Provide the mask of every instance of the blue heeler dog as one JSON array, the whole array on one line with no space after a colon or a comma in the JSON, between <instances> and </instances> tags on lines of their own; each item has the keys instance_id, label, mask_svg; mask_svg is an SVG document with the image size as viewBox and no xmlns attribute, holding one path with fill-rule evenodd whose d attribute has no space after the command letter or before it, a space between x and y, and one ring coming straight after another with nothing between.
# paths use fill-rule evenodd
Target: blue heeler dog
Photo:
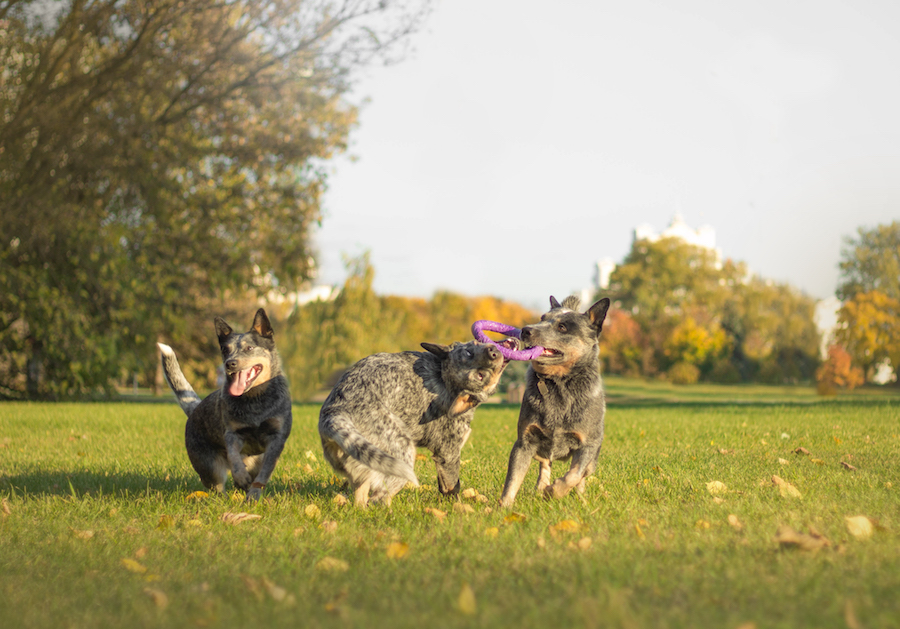
<instances>
[{"instance_id":1,"label":"blue heeler dog","mask_svg":"<svg viewBox=\"0 0 900 629\"><path fill-rule=\"evenodd\" d=\"M500 501L502 506L511 507L533 457L540 463L540 470L536 489L550 499L564 496L573 488L583 493L586 478L595 471L604 435L605 400L600 372L599 337L610 303L608 298L600 299L583 314L578 312L579 299L571 295L560 304L554 297L550 298L551 310L543 315L539 323L522 328L521 339L526 347L541 346L545 351L531 362L526 378L526 389L518 420L517 439L511 451L506 479ZM567 473L551 484L551 465L553 461L570 459L572 463Z\"/></svg>"},{"instance_id":2,"label":"blue heeler dog","mask_svg":"<svg viewBox=\"0 0 900 629\"><path fill-rule=\"evenodd\" d=\"M426 352L379 353L360 360L344 374L323 404L318 425L325 457L335 470L349 479L357 506L365 507L369 500L389 504L393 496L408 483L419 485L413 468L417 446L431 450L437 471L438 489L443 494L458 493L461 450L471 432L470 424L476 407L494 392L507 362L494 345L473 342L448 345L421 343Z\"/></svg>"},{"instance_id":3,"label":"blue heeler dog","mask_svg":"<svg viewBox=\"0 0 900 629\"><path fill-rule=\"evenodd\" d=\"M223 358L226 380L224 386L201 401L185 378L172 349L167 345L159 344L165 376L188 418L185 429L185 440L188 456L205 487L222 493L230 469L235 486L246 492L246 501L258 500L275 467L291 430L292 414L290 394L275 345L273 331L264 309L258 309L249 332L236 334L222 318L215 318L215 327Z\"/></svg>"}]
</instances>

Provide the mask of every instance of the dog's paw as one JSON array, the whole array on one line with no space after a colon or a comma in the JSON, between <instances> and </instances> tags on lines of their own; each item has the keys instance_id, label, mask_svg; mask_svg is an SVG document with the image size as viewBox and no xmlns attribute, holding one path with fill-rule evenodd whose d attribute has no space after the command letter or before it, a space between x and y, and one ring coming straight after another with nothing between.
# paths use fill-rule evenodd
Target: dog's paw
<instances>
[{"instance_id":1,"label":"dog's paw","mask_svg":"<svg viewBox=\"0 0 900 629\"><path fill-rule=\"evenodd\" d=\"M245 502L257 502L260 500L262 493L262 489L258 487L252 487L246 492Z\"/></svg>"},{"instance_id":2,"label":"dog's paw","mask_svg":"<svg viewBox=\"0 0 900 629\"><path fill-rule=\"evenodd\" d=\"M570 492L571 488L561 479L558 480L546 487L543 491L544 497L547 499L556 499L564 497Z\"/></svg>"},{"instance_id":3,"label":"dog's paw","mask_svg":"<svg viewBox=\"0 0 900 629\"><path fill-rule=\"evenodd\" d=\"M234 472L233 470L232 476L235 486L241 490L246 491L250 490L251 488L252 479L247 471L244 470L239 472Z\"/></svg>"}]
</instances>

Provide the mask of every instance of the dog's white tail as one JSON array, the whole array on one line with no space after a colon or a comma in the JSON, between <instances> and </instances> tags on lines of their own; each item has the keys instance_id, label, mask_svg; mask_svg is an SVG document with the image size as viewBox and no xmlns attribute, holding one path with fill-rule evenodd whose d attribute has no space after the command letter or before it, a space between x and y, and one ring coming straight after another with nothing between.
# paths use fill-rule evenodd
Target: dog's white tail
<instances>
[{"instance_id":1,"label":"dog's white tail","mask_svg":"<svg viewBox=\"0 0 900 629\"><path fill-rule=\"evenodd\" d=\"M164 375L169 385L175 394L179 404L188 417L194 409L200 404L201 400L187 381L181 369L174 352L170 346L161 343L157 343L161 353L161 358Z\"/></svg>"}]
</instances>

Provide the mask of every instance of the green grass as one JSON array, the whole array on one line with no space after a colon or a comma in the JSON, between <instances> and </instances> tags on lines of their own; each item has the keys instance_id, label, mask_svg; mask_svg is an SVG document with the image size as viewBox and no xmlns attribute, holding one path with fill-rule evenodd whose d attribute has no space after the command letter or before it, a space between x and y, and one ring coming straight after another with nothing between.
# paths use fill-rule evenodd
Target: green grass
<instances>
[{"instance_id":1,"label":"green grass","mask_svg":"<svg viewBox=\"0 0 900 629\"><path fill-rule=\"evenodd\" d=\"M423 488L402 490L390 508L339 506L333 499L343 491L322 458L316 430L318 405L295 405L293 433L262 504L246 506L237 494L192 499L201 486L187 460L182 443L183 415L174 403L0 404L0 495L10 513L0 513L0 617L23 627L205 627L209 626L390 627L742 627L897 627L900 623L900 397L894 391L866 392L825 401L803 390L756 387L674 387L609 378L611 404L599 470L584 494L549 503L531 494L537 471L533 465L511 517L497 506L519 408L492 404L477 410L472 437L464 452L463 487L475 488L490 501L460 500L475 510L467 515L437 495L431 460L416 462ZM779 525L822 532L832 545L814 553L780 547L774 538ZM878 525L871 539L857 539L847 532L845 516L866 515ZM775 474L797 487L803 498L783 497L770 480ZM263 517L229 526L220 519L224 512L248 511ZM729 488L718 501L706 488L715 479ZM405 557L388 556L396 542L409 545ZM464 586L474 592L474 608L460 599ZM576 522L578 531L554 530L564 519ZM427 512L426 507L448 512L442 520ZM326 558L339 560L337 569L326 569ZM730 526L728 515L736 516L744 528ZM802 445L811 456L791 454Z\"/></svg>"}]
</instances>

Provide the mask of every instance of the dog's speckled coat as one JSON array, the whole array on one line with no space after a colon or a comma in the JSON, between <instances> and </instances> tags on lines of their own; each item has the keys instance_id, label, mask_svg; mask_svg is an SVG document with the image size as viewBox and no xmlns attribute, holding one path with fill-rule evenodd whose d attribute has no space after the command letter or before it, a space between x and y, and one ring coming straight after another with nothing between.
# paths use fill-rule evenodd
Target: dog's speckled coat
<instances>
[{"instance_id":1,"label":"dog's speckled coat","mask_svg":"<svg viewBox=\"0 0 900 629\"><path fill-rule=\"evenodd\" d=\"M488 344L469 342L449 346L421 343L426 352L379 353L360 360L345 373L325 401L320 412L319 429L325 456L335 470L349 478L358 506L365 507L368 501L390 503L392 497L409 482L418 485L413 468L417 446L431 450L437 470L438 489L443 494L458 493L461 450L469 436L475 408L494 392L506 363L497 348Z\"/></svg>"}]
</instances>

